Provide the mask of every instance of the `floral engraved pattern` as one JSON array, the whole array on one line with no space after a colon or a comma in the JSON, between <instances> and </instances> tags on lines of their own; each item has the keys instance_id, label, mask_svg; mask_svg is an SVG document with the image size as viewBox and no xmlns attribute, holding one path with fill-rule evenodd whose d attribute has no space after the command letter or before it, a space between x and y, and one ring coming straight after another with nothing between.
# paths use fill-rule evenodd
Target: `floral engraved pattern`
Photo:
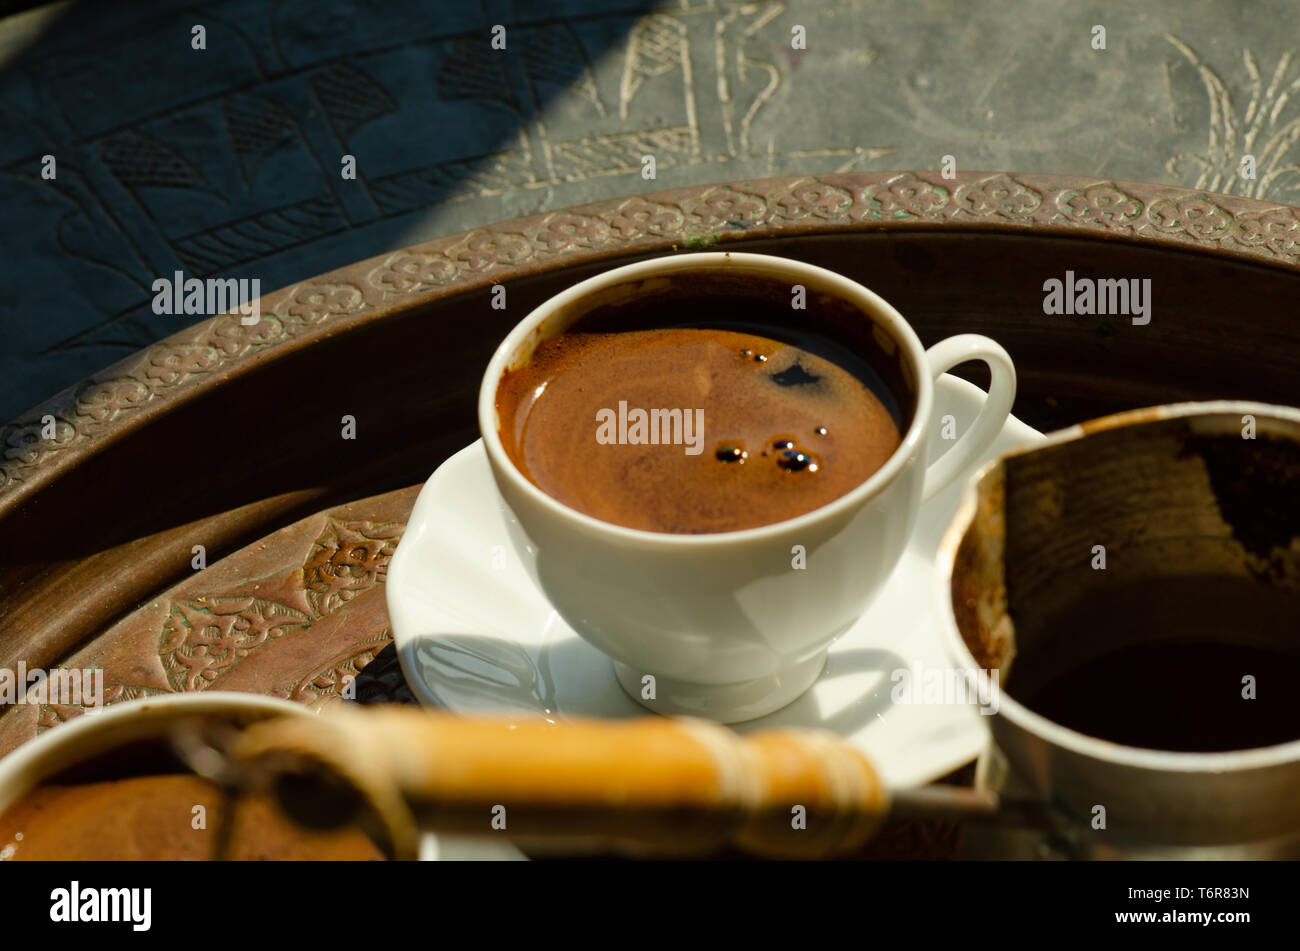
<instances>
[{"instance_id":1,"label":"floral engraved pattern","mask_svg":"<svg viewBox=\"0 0 1300 951\"><path fill-rule=\"evenodd\" d=\"M76 403L79 414L97 421L102 421L117 415L124 410L138 406L147 400L150 394L149 388L143 382L130 378L121 378L93 384L83 387L79 392Z\"/></svg>"},{"instance_id":2,"label":"floral engraved pattern","mask_svg":"<svg viewBox=\"0 0 1300 951\"><path fill-rule=\"evenodd\" d=\"M353 284L320 284L300 287L292 297L287 306L287 313L310 324L319 323L334 314L353 314L365 308L364 296L360 288Z\"/></svg>"},{"instance_id":3,"label":"floral engraved pattern","mask_svg":"<svg viewBox=\"0 0 1300 951\"><path fill-rule=\"evenodd\" d=\"M533 253L528 241L519 234L478 231L465 236L461 244L448 250L448 256L470 271L480 271L497 266L507 266L517 264L531 257Z\"/></svg>"},{"instance_id":4,"label":"floral engraved pattern","mask_svg":"<svg viewBox=\"0 0 1300 951\"><path fill-rule=\"evenodd\" d=\"M1080 190L1069 190L1061 192L1056 199L1057 207L1074 223L1097 225L1113 229L1122 229L1130 226L1140 218L1144 207L1142 202L1128 194L1112 183L1102 183Z\"/></svg>"},{"instance_id":5,"label":"floral engraved pattern","mask_svg":"<svg viewBox=\"0 0 1300 951\"><path fill-rule=\"evenodd\" d=\"M710 189L695 199L684 204L683 208L691 224L705 228L731 227L736 228L750 226L764 219L768 213L768 205L764 199L756 195L725 186Z\"/></svg>"},{"instance_id":6,"label":"floral engraved pattern","mask_svg":"<svg viewBox=\"0 0 1300 951\"><path fill-rule=\"evenodd\" d=\"M211 339L211 345L221 353L223 359L228 359L244 353L254 352L274 345L282 340L286 334L284 322L280 317L262 312L257 323L246 327L237 320L221 321L216 323Z\"/></svg>"},{"instance_id":7,"label":"floral engraved pattern","mask_svg":"<svg viewBox=\"0 0 1300 951\"><path fill-rule=\"evenodd\" d=\"M1167 232L1183 232L1190 236L1215 241L1229 232L1231 216L1206 197L1202 196L1185 197L1160 199L1151 204L1147 212L1147 217L1157 229Z\"/></svg>"},{"instance_id":8,"label":"floral engraved pattern","mask_svg":"<svg viewBox=\"0 0 1300 951\"><path fill-rule=\"evenodd\" d=\"M597 246L608 241L610 228L607 223L597 218L570 214L558 214L547 218L536 239L549 253L560 253L577 248Z\"/></svg>"},{"instance_id":9,"label":"floral engraved pattern","mask_svg":"<svg viewBox=\"0 0 1300 951\"><path fill-rule=\"evenodd\" d=\"M1041 205L1043 196L1009 176L999 175L965 186L957 192L956 202L959 208L967 213L981 217L996 216L1012 219L1021 219L1026 217Z\"/></svg>"},{"instance_id":10,"label":"floral engraved pattern","mask_svg":"<svg viewBox=\"0 0 1300 951\"><path fill-rule=\"evenodd\" d=\"M322 616L336 612L355 596L385 580L388 565L404 530L404 524L391 522L341 521L330 519L313 545L302 571L309 604L317 615Z\"/></svg>"},{"instance_id":11,"label":"floral engraved pattern","mask_svg":"<svg viewBox=\"0 0 1300 951\"><path fill-rule=\"evenodd\" d=\"M867 205L867 216L873 219L903 219L938 215L949 203L949 190L907 173L869 190Z\"/></svg>"},{"instance_id":12,"label":"floral engraved pattern","mask_svg":"<svg viewBox=\"0 0 1300 951\"><path fill-rule=\"evenodd\" d=\"M147 378L153 379L165 384L173 385L193 375L206 372L216 366L219 361L219 353L215 348L201 344L182 344L174 345L155 354L145 372Z\"/></svg>"},{"instance_id":13,"label":"floral engraved pattern","mask_svg":"<svg viewBox=\"0 0 1300 951\"><path fill-rule=\"evenodd\" d=\"M38 733L76 718L90 707L86 704L46 704L40 705L36 727ZM102 707L125 701L145 697L165 695L169 692L153 687L117 683L104 685Z\"/></svg>"},{"instance_id":14,"label":"floral engraved pattern","mask_svg":"<svg viewBox=\"0 0 1300 951\"><path fill-rule=\"evenodd\" d=\"M159 653L170 684L177 691L203 690L265 642L311 626L311 619L301 611L255 597L237 595L174 601L164 623L160 641Z\"/></svg>"},{"instance_id":15,"label":"floral engraved pattern","mask_svg":"<svg viewBox=\"0 0 1300 951\"><path fill-rule=\"evenodd\" d=\"M632 239L643 235L664 236L677 234L682 230L686 219L682 210L670 205L654 203L640 198L635 198L622 203L610 217L610 227L612 232L622 239Z\"/></svg>"},{"instance_id":16,"label":"floral engraved pattern","mask_svg":"<svg viewBox=\"0 0 1300 951\"><path fill-rule=\"evenodd\" d=\"M792 220L814 217L829 220L842 219L854 203L853 195L847 190L811 179L805 179L775 193L770 199L773 207L785 218Z\"/></svg>"},{"instance_id":17,"label":"floral engraved pattern","mask_svg":"<svg viewBox=\"0 0 1300 951\"><path fill-rule=\"evenodd\" d=\"M391 640L391 631L385 630L378 635L354 647L348 656L330 661L324 666L313 671L291 686L279 688L281 695L292 701L308 704L325 697L342 697L350 681L360 673Z\"/></svg>"},{"instance_id":18,"label":"floral engraved pattern","mask_svg":"<svg viewBox=\"0 0 1300 951\"><path fill-rule=\"evenodd\" d=\"M42 435L46 425L40 422L12 428L5 439L4 457L30 464L36 462L41 455L73 440L76 435L76 428L68 421L55 417L54 422L53 439L48 440Z\"/></svg>"},{"instance_id":19,"label":"floral engraved pattern","mask_svg":"<svg viewBox=\"0 0 1300 951\"><path fill-rule=\"evenodd\" d=\"M1300 223L1293 210L1286 208L1277 208L1256 214L1244 214L1238 217L1236 239L1245 246L1262 246L1278 256L1293 257L1300 253Z\"/></svg>"},{"instance_id":20,"label":"floral engraved pattern","mask_svg":"<svg viewBox=\"0 0 1300 951\"><path fill-rule=\"evenodd\" d=\"M400 296L416 292L423 289L440 285L454 279L457 269L455 264L443 255L417 253L401 251L387 259L382 266L371 273L368 279L370 284L383 290L386 294Z\"/></svg>"}]
</instances>

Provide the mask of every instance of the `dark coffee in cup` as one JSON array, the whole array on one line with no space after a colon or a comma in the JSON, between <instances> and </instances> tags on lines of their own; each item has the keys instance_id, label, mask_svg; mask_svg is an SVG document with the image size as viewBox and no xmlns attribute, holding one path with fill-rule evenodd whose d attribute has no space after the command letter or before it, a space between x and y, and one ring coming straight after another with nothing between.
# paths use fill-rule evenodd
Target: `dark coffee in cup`
<instances>
[{"instance_id":1,"label":"dark coffee in cup","mask_svg":"<svg viewBox=\"0 0 1300 951\"><path fill-rule=\"evenodd\" d=\"M790 286L768 281L682 278L621 301L598 304L559 335L542 340L523 364L505 372L495 399L502 443L517 468L542 491L578 511L610 523L642 530L676 533L728 532L784 521L820 507L854 489L878 470L900 445L904 414L885 379L902 371L869 332L869 320L843 303L808 294L800 302Z\"/></svg>"},{"instance_id":2,"label":"dark coffee in cup","mask_svg":"<svg viewBox=\"0 0 1300 951\"><path fill-rule=\"evenodd\" d=\"M225 859L236 860L383 860L383 854L361 831L354 829L320 832L302 829L282 814L271 794L251 793L230 799L209 782L189 774L157 774L70 784L50 783L30 791L0 817L0 840L13 843L12 860L54 861L149 860L161 861ZM218 857L216 840L223 821L230 824L229 847ZM201 805L202 825L195 822Z\"/></svg>"},{"instance_id":3,"label":"dark coffee in cup","mask_svg":"<svg viewBox=\"0 0 1300 951\"><path fill-rule=\"evenodd\" d=\"M352 827L324 830L307 829L284 814L272 791L253 789L230 792L190 772L160 739L114 745L110 752L91 756L45 779L0 812L0 844L7 843L5 858L18 861L209 860L384 860L385 854L362 830Z\"/></svg>"}]
</instances>

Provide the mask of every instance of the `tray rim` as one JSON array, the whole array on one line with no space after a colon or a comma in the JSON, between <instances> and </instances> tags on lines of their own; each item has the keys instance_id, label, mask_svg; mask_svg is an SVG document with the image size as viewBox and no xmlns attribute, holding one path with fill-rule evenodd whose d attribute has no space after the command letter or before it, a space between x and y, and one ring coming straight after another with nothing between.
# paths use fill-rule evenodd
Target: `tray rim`
<instances>
[{"instance_id":1,"label":"tray rim","mask_svg":"<svg viewBox=\"0 0 1300 951\"><path fill-rule=\"evenodd\" d=\"M896 170L761 178L691 186L606 199L490 224L382 253L261 296L261 322L245 328L236 313L213 316L168 336L57 393L0 428L0 514L22 505L45 484L159 415L255 367L353 327L498 283L618 257L720 247L730 239L756 240L865 232L953 231L1109 240L1238 260L1300 273L1300 207L1173 185L1040 173L966 171L947 179L935 171ZM55 419L54 441L41 439L42 418Z\"/></svg>"}]
</instances>

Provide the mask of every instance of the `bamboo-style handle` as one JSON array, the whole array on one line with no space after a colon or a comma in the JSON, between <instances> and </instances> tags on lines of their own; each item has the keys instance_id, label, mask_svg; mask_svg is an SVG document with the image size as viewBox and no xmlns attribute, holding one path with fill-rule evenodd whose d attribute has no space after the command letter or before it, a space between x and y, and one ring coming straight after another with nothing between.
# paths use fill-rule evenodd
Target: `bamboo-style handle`
<instances>
[{"instance_id":1,"label":"bamboo-style handle","mask_svg":"<svg viewBox=\"0 0 1300 951\"><path fill-rule=\"evenodd\" d=\"M889 797L868 760L835 734L808 730L768 730L743 737L716 723L696 719L649 717L625 720L468 718L398 706L334 709L315 718L286 718L254 724L241 735L232 751L237 762L274 773L311 771L340 780L357 790L390 839L395 855L413 857L419 829L462 834L502 835L533 848L611 847L634 852L702 853L730 844L761 855L813 858L856 850L870 837L889 808Z\"/></svg>"}]
</instances>

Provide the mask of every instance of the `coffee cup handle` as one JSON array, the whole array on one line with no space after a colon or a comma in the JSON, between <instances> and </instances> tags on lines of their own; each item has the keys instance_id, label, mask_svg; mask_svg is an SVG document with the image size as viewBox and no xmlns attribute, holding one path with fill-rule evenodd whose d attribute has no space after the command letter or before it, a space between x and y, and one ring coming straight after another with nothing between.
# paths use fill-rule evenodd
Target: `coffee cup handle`
<instances>
[{"instance_id":1,"label":"coffee cup handle","mask_svg":"<svg viewBox=\"0 0 1300 951\"><path fill-rule=\"evenodd\" d=\"M977 359L986 363L991 370L991 385L983 406L974 422L949 450L927 468L922 498L927 501L970 467L993 443L1009 417L1016 393L1016 375L1012 360L1003 347L990 338L975 334L961 334L943 340L926 350L926 362L934 381L951 368L969 360Z\"/></svg>"}]
</instances>

